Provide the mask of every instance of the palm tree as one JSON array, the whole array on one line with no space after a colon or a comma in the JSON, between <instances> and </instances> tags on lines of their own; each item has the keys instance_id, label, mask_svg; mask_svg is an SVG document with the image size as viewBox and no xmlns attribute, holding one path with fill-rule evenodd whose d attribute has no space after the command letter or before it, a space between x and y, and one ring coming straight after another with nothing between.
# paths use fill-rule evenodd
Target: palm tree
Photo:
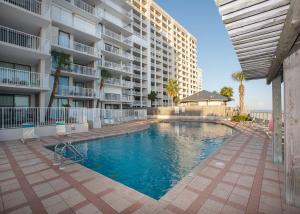
<instances>
[{"instance_id":1,"label":"palm tree","mask_svg":"<svg viewBox=\"0 0 300 214\"><path fill-rule=\"evenodd\" d=\"M111 76L111 72L105 69L102 69L101 72L101 79L99 91L101 92L104 86L104 81L107 79L111 78L112 74ZM101 107L100 106L100 99L98 99L97 104L97 108Z\"/></svg>"},{"instance_id":2,"label":"palm tree","mask_svg":"<svg viewBox=\"0 0 300 214\"><path fill-rule=\"evenodd\" d=\"M154 102L157 98L157 92L153 91L152 91L148 94L148 99L149 99L151 103L151 108L152 106L152 102Z\"/></svg>"},{"instance_id":3,"label":"palm tree","mask_svg":"<svg viewBox=\"0 0 300 214\"><path fill-rule=\"evenodd\" d=\"M172 97L172 100L178 95L179 90L179 86L177 80L170 79L170 81L169 79L166 87L166 91L168 95L168 96ZM172 101L172 106L173 106L173 102Z\"/></svg>"},{"instance_id":4,"label":"palm tree","mask_svg":"<svg viewBox=\"0 0 300 214\"><path fill-rule=\"evenodd\" d=\"M233 89L230 87L225 87L227 86L223 87L220 91L220 95L230 98L233 96Z\"/></svg>"},{"instance_id":5,"label":"palm tree","mask_svg":"<svg viewBox=\"0 0 300 214\"><path fill-rule=\"evenodd\" d=\"M61 75L61 70L65 68L70 65L71 61L70 60L70 56L67 54L61 52L53 51L50 53L55 61L56 70L54 74L53 88L52 91L48 105L49 108L52 107L53 102L55 97L56 96L59 84L59 80Z\"/></svg>"},{"instance_id":6,"label":"palm tree","mask_svg":"<svg viewBox=\"0 0 300 214\"><path fill-rule=\"evenodd\" d=\"M176 106L180 101L180 99L178 95L177 95L173 97L173 101L175 104Z\"/></svg>"},{"instance_id":7,"label":"palm tree","mask_svg":"<svg viewBox=\"0 0 300 214\"><path fill-rule=\"evenodd\" d=\"M244 71L239 71L241 72L236 72L232 74L232 78L235 82L236 81L240 83L239 86L239 94L240 102L239 100L240 110L240 114L243 114L244 112L244 94L245 88L243 83L245 80L245 76L243 72Z\"/></svg>"}]
</instances>

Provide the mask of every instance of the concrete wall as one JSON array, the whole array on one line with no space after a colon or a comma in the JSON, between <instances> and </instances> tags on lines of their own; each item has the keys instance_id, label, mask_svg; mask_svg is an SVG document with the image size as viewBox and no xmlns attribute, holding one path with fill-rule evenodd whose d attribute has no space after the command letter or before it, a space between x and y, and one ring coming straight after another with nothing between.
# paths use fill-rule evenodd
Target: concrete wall
<instances>
[{"instance_id":1,"label":"concrete wall","mask_svg":"<svg viewBox=\"0 0 300 214\"><path fill-rule=\"evenodd\" d=\"M198 116L205 117L210 116L225 117L229 116L228 107L222 106L188 106L184 107L160 107L148 108L147 110L147 114L152 116L157 115L161 115L168 116L166 115L173 116Z\"/></svg>"}]
</instances>

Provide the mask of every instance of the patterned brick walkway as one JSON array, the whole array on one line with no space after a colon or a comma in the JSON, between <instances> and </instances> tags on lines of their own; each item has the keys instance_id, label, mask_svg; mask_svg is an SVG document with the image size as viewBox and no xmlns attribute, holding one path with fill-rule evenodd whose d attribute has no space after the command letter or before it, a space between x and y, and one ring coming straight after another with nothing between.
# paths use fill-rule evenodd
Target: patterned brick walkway
<instances>
[{"instance_id":1,"label":"patterned brick walkway","mask_svg":"<svg viewBox=\"0 0 300 214\"><path fill-rule=\"evenodd\" d=\"M284 203L281 198L283 185L283 173L282 168L271 164L271 146L270 141L264 134L240 127L240 131L237 132L211 156L197 167L162 198L157 201L78 164L67 166L65 170L60 170L52 164L53 156L52 152L44 148L44 145L56 143L60 140L55 137L49 137L30 141L25 144L18 142L0 142L0 213L7 213L137 213L223 213L300 213L300 210L285 207ZM125 133L147 128L147 122L135 122L126 124L118 125L92 131L88 133L75 134L70 137L74 140L80 140L88 138L94 138Z\"/></svg>"}]
</instances>

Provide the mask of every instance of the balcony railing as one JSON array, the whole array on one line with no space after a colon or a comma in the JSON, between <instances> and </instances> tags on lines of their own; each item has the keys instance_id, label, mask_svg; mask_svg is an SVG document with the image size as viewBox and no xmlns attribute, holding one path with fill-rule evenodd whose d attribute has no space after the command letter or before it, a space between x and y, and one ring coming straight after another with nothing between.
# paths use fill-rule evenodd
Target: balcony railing
<instances>
[{"instance_id":1,"label":"balcony railing","mask_svg":"<svg viewBox=\"0 0 300 214\"><path fill-rule=\"evenodd\" d=\"M3 42L26 48L37 50L40 50L40 37L39 37L29 34L19 31L0 25L0 42Z\"/></svg>"},{"instance_id":2,"label":"balcony railing","mask_svg":"<svg viewBox=\"0 0 300 214\"><path fill-rule=\"evenodd\" d=\"M90 46L77 42L74 41L73 44L73 49L77 51L85 53L96 56L100 56L100 51L97 49L91 46Z\"/></svg>"},{"instance_id":3,"label":"balcony railing","mask_svg":"<svg viewBox=\"0 0 300 214\"><path fill-rule=\"evenodd\" d=\"M105 61L101 63L101 66L107 68L119 71L128 73L132 73L131 68L130 70L130 66L122 65L121 64L109 61Z\"/></svg>"},{"instance_id":4,"label":"balcony railing","mask_svg":"<svg viewBox=\"0 0 300 214\"><path fill-rule=\"evenodd\" d=\"M130 45L132 41L130 41L132 40L126 37L124 37L120 34L114 32L106 28L103 33L105 35L119 41Z\"/></svg>"},{"instance_id":5,"label":"balcony railing","mask_svg":"<svg viewBox=\"0 0 300 214\"><path fill-rule=\"evenodd\" d=\"M33 0L1 0L3 1L11 4L17 6L34 13L41 15L42 11L42 5L41 1Z\"/></svg>"},{"instance_id":6,"label":"balcony railing","mask_svg":"<svg viewBox=\"0 0 300 214\"><path fill-rule=\"evenodd\" d=\"M122 83L123 88L124 87L131 88L133 87L133 83L130 81L123 80Z\"/></svg>"},{"instance_id":7,"label":"balcony railing","mask_svg":"<svg viewBox=\"0 0 300 214\"><path fill-rule=\"evenodd\" d=\"M121 50L108 45L104 45L104 50L113 54L120 56L124 58L126 58L130 60L132 59L132 55L130 53L123 51L121 51Z\"/></svg>"},{"instance_id":8,"label":"balcony railing","mask_svg":"<svg viewBox=\"0 0 300 214\"><path fill-rule=\"evenodd\" d=\"M62 38L63 37L54 37L56 36L52 37L52 43L61 47L75 50L82 53L92 55L98 57L101 55L100 50L98 50L98 49L88 45L74 41L73 40L73 45L71 40Z\"/></svg>"},{"instance_id":9,"label":"balcony railing","mask_svg":"<svg viewBox=\"0 0 300 214\"><path fill-rule=\"evenodd\" d=\"M133 97L131 95L127 95L123 94L122 97L122 101L125 102L132 102L133 101Z\"/></svg>"},{"instance_id":10,"label":"balcony railing","mask_svg":"<svg viewBox=\"0 0 300 214\"><path fill-rule=\"evenodd\" d=\"M99 94L98 91L95 90L90 88L86 88L73 86L59 86L57 95L66 97L70 96L74 97L78 97L95 98L99 98Z\"/></svg>"},{"instance_id":11,"label":"balcony railing","mask_svg":"<svg viewBox=\"0 0 300 214\"><path fill-rule=\"evenodd\" d=\"M86 12L91 13L89 14L95 15L95 8L91 5L86 3L86 2L79 0L74 0L74 5L83 10Z\"/></svg>"},{"instance_id":12,"label":"balcony railing","mask_svg":"<svg viewBox=\"0 0 300 214\"><path fill-rule=\"evenodd\" d=\"M121 86L121 80L120 79L110 78L109 79L105 79L104 82L106 84L114 85Z\"/></svg>"},{"instance_id":13,"label":"balcony railing","mask_svg":"<svg viewBox=\"0 0 300 214\"><path fill-rule=\"evenodd\" d=\"M121 101L121 95L120 94L106 93L105 94L104 99L108 101Z\"/></svg>"},{"instance_id":14,"label":"balcony railing","mask_svg":"<svg viewBox=\"0 0 300 214\"><path fill-rule=\"evenodd\" d=\"M67 66L64 68L62 69L65 71L71 72L75 74L90 76L99 78L100 74L100 72L93 68L86 66L79 65L77 64L73 64L73 63L69 65L71 66ZM56 65L52 65L53 69L56 69L57 67Z\"/></svg>"},{"instance_id":15,"label":"balcony railing","mask_svg":"<svg viewBox=\"0 0 300 214\"><path fill-rule=\"evenodd\" d=\"M40 73L32 72L21 70L0 67L0 85L15 86L20 86L24 87L33 88L48 89L49 87L49 75L45 74L41 75Z\"/></svg>"}]
</instances>

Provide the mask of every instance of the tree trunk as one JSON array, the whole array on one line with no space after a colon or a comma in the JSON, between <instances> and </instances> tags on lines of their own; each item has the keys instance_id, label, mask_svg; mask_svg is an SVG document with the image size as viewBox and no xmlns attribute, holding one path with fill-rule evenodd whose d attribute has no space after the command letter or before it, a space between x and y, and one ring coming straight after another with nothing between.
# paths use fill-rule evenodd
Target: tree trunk
<instances>
[{"instance_id":1,"label":"tree trunk","mask_svg":"<svg viewBox=\"0 0 300 214\"><path fill-rule=\"evenodd\" d=\"M52 106L55 96L57 93L59 83L59 79L61 75L61 70L59 69L58 68L55 72L54 77L53 88L50 98L48 105L48 108L52 107Z\"/></svg>"},{"instance_id":2,"label":"tree trunk","mask_svg":"<svg viewBox=\"0 0 300 214\"><path fill-rule=\"evenodd\" d=\"M99 108L100 106L101 92L104 86L104 79L102 78L100 83L99 92L99 99L97 100L97 104L96 108Z\"/></svg>"},{"instance_id":3,"label":"tree trunk","mask_svg":"<svg viewBox=\"0 0 300 214\"><path fill-rule=\"evenodd\" d=\"M241 83L239 87L240 99L240 115L243 115L244 113L244 85Z\"/></svg>"}]
</instances>

